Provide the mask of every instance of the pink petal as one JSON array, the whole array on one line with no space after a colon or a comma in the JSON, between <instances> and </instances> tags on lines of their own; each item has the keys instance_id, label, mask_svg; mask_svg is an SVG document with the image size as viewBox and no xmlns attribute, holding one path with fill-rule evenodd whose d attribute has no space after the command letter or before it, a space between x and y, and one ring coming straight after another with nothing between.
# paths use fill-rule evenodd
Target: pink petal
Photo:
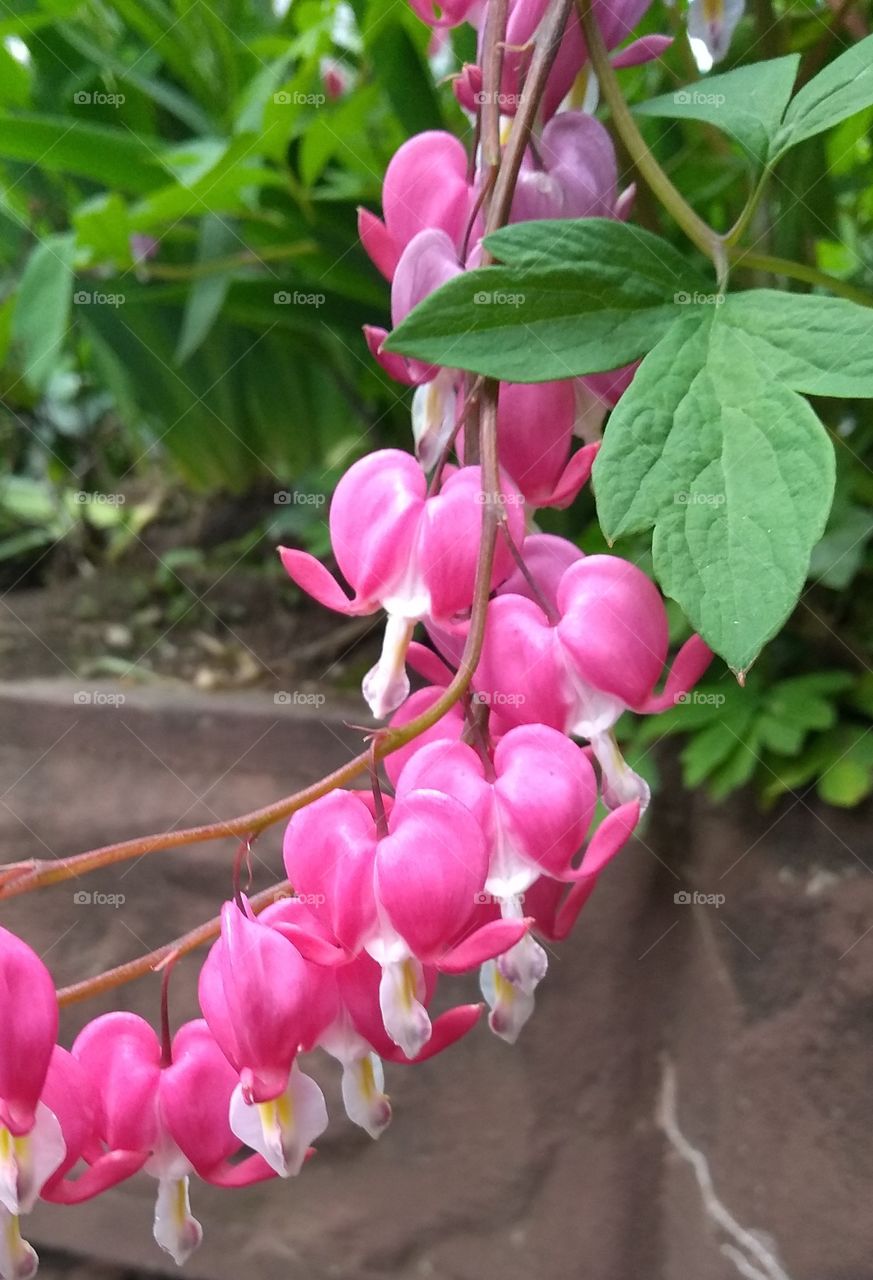
<instances>
[{"instance_id":1,"label":"pink petal","mask_svg":"<svg viewBox=\"0 0 873 1280\"><path fill-rule=\"evenodd\" d=\"M485 961L507 951L524 937L532 920L498 919L490 922L480 927L439 958L438 967L443 973L460 974L473 970Z\"/></svg>"},{"instance_id":2,"label":"pink petal","mask_svg":"<svg viewBox=\"0 0 873 1280\"><path fill-rule=\"evenodd\" d=\"M391 280L399 259L400 251L381 219L364 208L358 208L358 225L359 237L364 248L373 263L386 279Z\"/></svg>"},{"instance_id":3,"label":"pink petal","mask_svg":"<svg viewBox=\"0 0 873 1280\"><path fill-rule=\"evenodd\" d=\"M390 835L378 843L376 865L377 896L388 919L419 960L431 964L451 946L471 918L487 872L488 856L482 833L470 812L460 803L438 791L417 791L396 803L389 819Z\"/></svg>"},{"instance_id":4,"label":"pink petal","mask_svg":"<svg viewBox=\"0 0 873 1280\"><path fill-rule=\"evenodd\" d=\"M593 463L600 446L598 441L584 446L573 454L561 474L548 500L543 505L558 509L565 509L574 501L590 477Z\"/></svg>"},{"instance_id":5,"label":"pink petal","mask_svg":"<svg viewBox=\"0 0 873 1280\"><path fill-rule=\"evenodd\" d=\"M16 1137L26 1134L33 1124L35 1111L46 1077L58 1031L58 1008L54 985L48 970L34 951L10 931L0 928L0 1014L4 1028L0 1040L0 1120Z\"/></svg>"},{"instance_id":6,"label":"pink petal","mask_svg":"<svg viewBox=\"0 0 873 1280\"><path fill-rule=\"evenodd\" d=\"M563 615L558 625L561 643L576 674L595 689L614 696L628 705L638 705L648 697L660 675L666 657L668 638L666 613L659 592L649 578L633 564L616 556L599 555L587 557L569 568L562 579L558 593L558 603Z\"/></svg>"},{"instance_id":7,"label":"pink petal","mask_svg":"<svg viewBox=\"0 0 873 1280\"><path fill-rule=\"evenodd\" d=\"M284 568L296 585L308 595L327 608L352 616L373 612L378 607L377 603L348 598L336 580L318 559L304 552L279 546L278 550Z\"/></svg>"},{"instance_id":8,"label":"pink petal","mask_svg":"<svg viewBox=\"0 0 873 1280\"><path fill-rule=\"evenodd\" d=\"M612 56L611 61L613 68L620 69L637 66L660 58L663 53L674 43L674 37L663 34L651 34L635 40Z\"/></svg>"},{"instance_id":9,"label":"pink petal","mask_svg":"<svg viewBox=\"0 0 873 1280\"><path fill-rule=\"evenodd\" d=\"M284 862L287 873L298 894L304 898L315 916L328 927L339 944L351 955L356 954L376 929L376 904L373 890L376 832L372 815L360 796L348 791L335 791L291 816L284 838Z\"/></svg>"},{"instance_id":10,"label":"pink petal","mask_svg":"<svg viewBox=\"0 0 873 1280\"><path fill-rule=\"evenodd\" d=\"M684 643L677 654L669 673L662 694L651 694L638 709L645 714L657 713L668 709L673 706L694 687L708 668L713 658L713 653L700 636L695 634Z\"/></svg>"}]
</instances>

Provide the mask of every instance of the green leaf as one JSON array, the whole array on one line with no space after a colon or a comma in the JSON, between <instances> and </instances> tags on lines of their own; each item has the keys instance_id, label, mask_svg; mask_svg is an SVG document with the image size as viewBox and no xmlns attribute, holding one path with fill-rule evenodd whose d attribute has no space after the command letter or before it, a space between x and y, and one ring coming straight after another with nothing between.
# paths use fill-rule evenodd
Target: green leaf
<instances>
[{"instance_id":1,"label":"green leaf","mask_svg":"<svg viewBox=\"0 0 873 1280\"><path fill-rule=\"evenodd\" d=\"M873 790L873 761L864 758L860 752L851 752L830 766L820 779L817 789L820 798L829 804L841 807L852 807L857 804Z\"/></svg>"},{"instance_id":2,"label":"green leaf","mask_svg":"<svg viewBox=\"0 0 873 1280\"><path fill-rule=\"evenodd\" d=\"M788 106L782 126L773 142L773 160L777 159L789 149L801 141L825 131L834 125L873 104L873 34L848 49L803 86Z\"/></svg>"},{"instance_id":3,"label":"green leaf","mask_svg":"<svg viewBox=\"0 0 873 1280\"><path fill-rule=\"evenodd\" d=\"M711 76L687 87L640 104L634 108L636 114L655 117L700 120L714 125L735 139L759 162L764 162L781 123L796 78L800 55L796 54L743 66L723 74Z\"/></svg>"},{"instance_id":4,"label":"green leaf","mask_svg":"<svg viewBox=\"0 0 873 1280\"><path fill-rule=\"evenodd\" d=\"M71 233L46 237L32 251L20 282L12 324L12 339L20 351L25 378L35 390L42 390L60 359L62 344L68 326L72 295L75 236Z\"/></svg>"},{"instance_id":5,"label":"green leaf","mask_svg":"<svg viewBox=\"0 0 873 1280\"><path fill-rule=\"evenodd\" d=\"M794 390L812 395L840 397L873 397L873 309L846 300L810 294L798 294L761 288L728 295L719 313L719 321L734 327L754 343L759 361L768 368L773 379L781 381Z\"/></svg>"},{"instance_id":6,"label":"green leaf","mask_svg":"<svg viewBox=\"0 0 873 1280\"><path fill-rule=\"evenodd\" d=\"M808 403L779 381L757 358L755 344L711 308L708 316L692 315L678 322L645 360L612 415L593 474L600 521L608 538L654 526L653 559L658 582L684 609L693 626L737 674L745 672L794 607L805 582L811 550L823 531L833 494L835 465L832 445Z\"/></svg>"},{"instance_id":7,"label":"green leaf","mask_svg":"<svg viewBox=\"0 0 873 1280\"><path fill-rule=\"evenodd\" d=\"M208 335L222 308L232 279L232 271L224 270L198 278L192 286L187 298L174 361L181 365L196 351ZM201 264L220 257L238 245L239 239L223 220L214 215L208 215L202 218L197 260Z\"/></svg>"},{"instance_id":8,"label":"green leaf","mask_svg":"<svg viewBox=\"0 0 873 1280\"><path fill-rule=\"evenodd\" d=\"M125 130L103 125L89 124L66 117L23 115L0 115L0 157L28 162L46 171L63 173L89 179L123 191L146 193L167 179L158 154L162 144Z\"/></svg>"},{"instance_id":9,"label":"green leaf","mask_svg":"<svg viewBox=\"0 0 873 1280\"><path fill-rule=\"evenodd\" d=\"M487 247L506 264L462 273L425 299L393 332L385 348L440 365L456 367L508 381L540 382L613 369L643 356L668 330L677 316L698 310L702 299L712 295L690 269L684 256L661 238L620 221L593 219L531 222L508 227L487 238Z\"/></svg>"}]
</instances>

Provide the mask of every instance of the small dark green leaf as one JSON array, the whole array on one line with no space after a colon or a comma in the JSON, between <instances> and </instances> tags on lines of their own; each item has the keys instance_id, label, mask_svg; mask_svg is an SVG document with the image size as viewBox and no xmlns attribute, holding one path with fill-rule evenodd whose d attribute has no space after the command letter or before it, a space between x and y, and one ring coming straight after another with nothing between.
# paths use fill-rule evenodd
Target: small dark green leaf
<instances>
[{"instance_id":1,"label":"small dark green leaf","mask_svg":"<svg viewBox=\"0 0 873 1280\"><path fill-rule=\"evenodd\" d=\"M764 162L779 127L794 84L800 59L799 53L740 67L720 75L712 76L672 93L663 95L634 107L636 114L656 117L700 120L714 125L738 141L747 152L758 161Z\"/></svg>"},{"instance_id":2,"label":"small dark green leaf","mask_svg":"<svg viewBox=\"0 0 873 1280\"><path fill-rule=\"evenodd\" d=\"M493 253L509 265L483 268L459 275L427 298L395 330L385 347L430 362L515 382L539 382L614 369L641 357L666 333L676 317L697 310L711 293L689 268L685 258L668 243L646 231L607 218L523 223L497 232L486 242Z\"/></svg>"},{"instance_id":3,"label":"small dark green leaf","mask_svg":"<svg viewBox=\"0 0 873 1280\"><path fill-rule=\"evenodd\" d=\"M799 91L788 107L783 124L774 140L773 149L774 160L801 141L825 131L834 125L873 104L873 34L860 41L831 62Z\"/></svg>"}]
</instances>

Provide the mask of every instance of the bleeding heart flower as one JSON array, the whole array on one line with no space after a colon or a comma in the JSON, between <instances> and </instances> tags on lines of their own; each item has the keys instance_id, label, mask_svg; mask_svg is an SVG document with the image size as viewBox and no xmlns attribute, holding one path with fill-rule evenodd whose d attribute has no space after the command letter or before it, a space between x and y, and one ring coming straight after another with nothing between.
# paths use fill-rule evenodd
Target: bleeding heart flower
<instances>
[{"instance_id":1,"label":"bleeding heart flower","mask_svg":"<svg viewBox=\"0 0 873 1280\"><path fill-rule=\"evenodd\" d=\"M181 1265L202 1241L202 1229L190 1211L189 1180L191 1172L216 1185L240 1186L271 1176L271 1170L258 1155L234 1165L229 1161L243 1146L228 1126L228 1109L237 1078L203 1020L181 1026L167 1054L151 1026L132 1013L118 1012L99 1017L86 1026L74 1042L72 1054L97 1089L97 1131L111 1154L138 1157L146 1171L158 1180L154 1225L154 1240Z\"/></svg>"},{"instance_id":2,"label":"bleeding heart flower","mask_svg":"<svg viewBox=\"0 0 873 1280\"><path fill-rule=\"evenodd\" d=\"M598 217L611 218L616 216L618 174L614 147L608 131L595 117L581 111L567 111L553 117L545 127L537 143L536 158L529 150L521 169L512 203L510 221L517 223L532 220Z\"/></svg>"},{"instance_id":3,"label":"bleeding heart flower","mask_svg":"<svg viewBox=\"0 0 873 1280\"><path fill-rule=\"evenodd\" d=\"M244 898L240 903L226 902L222 909L221 935L210 951L200 973L199 998L209 1029L239 1078L230 1100L230 1127L239 1139L259 1153L281 1177L296 1175L301 1169L311 1142L327 1128L327 1111L320 1088L296 1065L297 1054L310 1029L313 1016L307 1005L312 995L309 968L294 944L279 932L253 917Z\"/></svg>"},{"instance_id":4,"label":"bleeding heart flower","mask_svg":"<svg viewBox=\"0 0 873 1280\"><path fill-rule=\"evenodd\" d=\"M383 221L366 210L359 210L359 232L362 244L373 262L387 279L392 279L405 249L420 232L436 230L444 233L457 258L473 212L476 195L468 176L469 162L465 148L455 136L442 131L427 131L412 137L396 151L387 168L382 189Z\"/></svg>"},{"instance_id":5,"label":"bleeding heart flower","mask_svg":"<svg viewBox=\"0 0 873 1280\"><path fill-rule=\"evenodd\" d=\"M570 565L562 574L555 594L554 615L550 617L534 599L501 593L490 604L483 652L475 679L476 688L507 724L540 723L589 740L604 774L604 799L612 808L633 799L648 803L648 786L625 764L610 730L627 708L648 715L668 708L697 682L711 661L711 650L695 635L680 648L661 694L654 691L667 657L668 637L667 618L659 592L642 571L618 556L588 556ZM442 635L434 631L435 638L444 648Z\"/></svg>"},{"instance_id":6,"label":"bleeding heart flower","mask_svg":"<svg viewBox=\"0 0 873 1280\"><path fill-rule=\"evenodd\" d=\"M383 820L375 817L371 807L359 793L336 791L292 816L285 834L284 857L287 873L321 923L330 927L339 945L351 959L365 949L381 966L380 1003L384 1030L409 1059L417 1058L433 1034L426 1008L426 967L450 973L462 972L513 946L526 932L526 921L494 921L479 927L474 917L488 870L488 857L481 829L469 810L449 796L428 790L412 792L390 807Z\"/></svg>"},{"instance_id":7,"label":"bleeding heart flower","mask_svg":"<svg viewBox=\"0 0 873 1280\"><path fill-rule=\"evenodd\" d=\"M319 561L304 552L280 548L283 565L296 584L328 608L352 615L368 614L383 606L388 614L382 656L363 681L363 693L375 717L382 718L397 708L410 691L404 660L415 623L427 617L446 620L471 608L484 499L479 467L465 467L448 476L438 493L428 497L426 479L414 459L399 450L384 450L371 454L352 466L338 484L330 509L331 542L338 565L356 593L351 600ZM506 518L513 538L520 544L524 538L522 497L507 480L504 484ZM509 573L513 560L504 542L497 546L491 585L495 586Z\"/></svg>"}]
</instances>

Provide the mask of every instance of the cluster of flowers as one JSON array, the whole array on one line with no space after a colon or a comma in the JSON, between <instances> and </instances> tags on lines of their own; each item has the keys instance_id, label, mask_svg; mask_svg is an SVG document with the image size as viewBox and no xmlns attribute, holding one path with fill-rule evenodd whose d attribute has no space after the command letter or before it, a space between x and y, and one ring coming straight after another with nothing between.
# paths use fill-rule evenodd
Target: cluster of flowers
<instances>
[{"instance_id":1,"label":"cluster of flowers","mask_svg":"<svg viewBox=\"0 0 873 1280\"><path fill-rule=\"evenodd\" d=\"M202 1238L187 1199L190 1174L226 1188L299 1172L328 1121L324 1097L297 1059L321 1047L342 1065L342 1094L349 1118L377 1138L391 1119L381 1063L416 1063L447 1048L474 1027L483 1006L460 1004L430 1019L437 978L478 970L493 1032L512 1043L529 1017L548 962L541 941L565 938L605 867L629 838L648 799L647 789L622 759L611 730L625 709L652 714L670 705L700 677L712 654L696 636L683 645L660 692L668 645L667 617L657 589L636 566L614 555L585 555L564 539L535 532L535 509L570 504L590 474L599 421L634 373L629 369L599 378L501 388L498 402L499 496L487 489L478 465L464 465L463 422L469 389L462 374L383 354L384 330L368 329L370 349L394 378L414 386L415 454L383 450L355 462L337 486L329 517L334 557L354 594L350 597L322 564L300 551L282 549L283 564L294 581L323 605L346 614L387 613L383 654L363 685L373 715L403 726L436 703L457 667L469 628L485 502L500 500L502 534L495 551L482 653L469 696L384 762L393 793L334 791L294 815L287 828L283 858L296 894L255 915L240 889L222 908L221 932L202 966L198 991L203 1018L161 1036L134 1014L116 1011L90 1022L68 1051L57 1045L58 1007L52 979L39 958L11 933L0 931L0 1277L25 1280L36 1272L36 1255L19 1234L19 1218L38 1200L79 1203L141 1170L158 1179L155 1240L181 1263ZM394 156L383 184L383 219L361 213L361 238L372 259L390 280L395 323L433 288L481 259L480 173L457 138L432 131L411 139ZM574 18L551 73L537 132L519 176L510 219L628 215L633 192L618 193L615 155L608 134L593 117L565 103L587 55ZM512 115L544 0L512 0L501 93ZM623 41L649 0L596 5L610 48ZM445 0L439 21L483 20L485 4ZM479 70L468 66L457 82L458 96L473 109L482 90ZM664 38L648 36L617 55L626 64L656 55ZM598 792L597 764L607 816L591 835ZM426 683L410 694L407 663ZM423 622L434 647L412 641ZM433 22L430 4L412 0L420 15Z\"/></svg>"}]
</instances>

